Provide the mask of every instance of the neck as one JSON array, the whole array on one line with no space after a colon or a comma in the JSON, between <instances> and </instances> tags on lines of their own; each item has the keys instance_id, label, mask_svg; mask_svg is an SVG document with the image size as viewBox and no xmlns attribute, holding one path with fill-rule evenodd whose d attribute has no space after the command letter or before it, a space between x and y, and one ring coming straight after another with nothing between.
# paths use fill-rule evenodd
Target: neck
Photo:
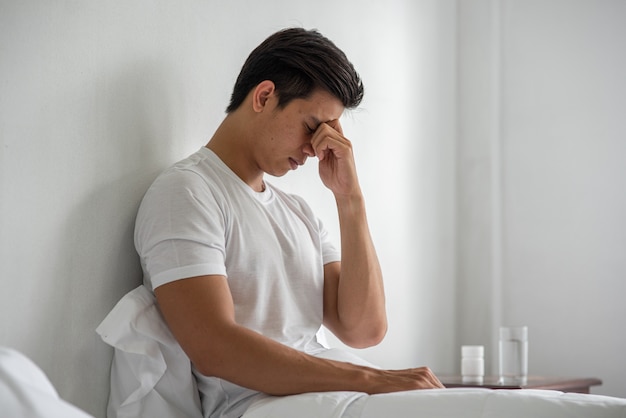
<instances>
[{"instance_id":1,"label":"neck","mask_svg":"<svg viewBox=\"0 0 626 418\"><path fill-rule=\"evenodd\" d=\"M264 172L259 168L254 159L252 154L251 139L245 128L246 123L236 111L227 116L215 132L206 147L210 149L239 177L254 190L260 192L265 190L263 179Z\"/></svg>"}]
</instances>

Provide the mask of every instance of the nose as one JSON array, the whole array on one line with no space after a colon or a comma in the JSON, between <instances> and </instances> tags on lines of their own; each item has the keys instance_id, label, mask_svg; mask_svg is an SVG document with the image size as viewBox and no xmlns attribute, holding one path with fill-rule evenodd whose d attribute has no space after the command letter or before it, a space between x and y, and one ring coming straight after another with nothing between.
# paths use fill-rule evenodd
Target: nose
<instances>
[{"instance_id":1,"label":"nose","mask_svg":"<svg viewBox=\"0 0 626 418\"><path fill-rule=\"evenodd\" d=\"M306 143L303 147L303 153L306 155L310 157L314 157L315 155L314 149L310 143Z\"/></svg>"}]
</instances>

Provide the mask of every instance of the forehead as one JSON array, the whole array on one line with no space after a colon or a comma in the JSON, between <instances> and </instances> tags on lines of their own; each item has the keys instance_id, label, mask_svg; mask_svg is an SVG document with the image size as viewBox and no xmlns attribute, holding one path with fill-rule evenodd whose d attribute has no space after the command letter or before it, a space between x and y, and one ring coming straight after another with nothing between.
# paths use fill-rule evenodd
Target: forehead
<instances>
[{"instance_id":1,"label":"forehead","mask_svg":"<svg viewBox=\"0 0 626 418\"><path fill-rule=\"evenodd\" d=\"M316 124L335 120L340 118L344 110L344 106L340 100L324 90L317 89L310 96L304 99L295 99L286 106L285 110L291 107L291 110L297 112L297 114L308 119Z\"/></svg>"}]
</instances>

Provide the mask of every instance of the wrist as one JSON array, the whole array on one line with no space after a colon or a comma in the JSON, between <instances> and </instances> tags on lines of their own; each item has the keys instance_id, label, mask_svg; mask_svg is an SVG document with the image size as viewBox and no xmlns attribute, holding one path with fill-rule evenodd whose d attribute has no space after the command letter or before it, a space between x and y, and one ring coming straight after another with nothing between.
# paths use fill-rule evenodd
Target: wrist
<instances>
[{"instance_id":1,"label":"wrist","mask_svg":"<svg viewBox=\"0 0 626 418\"><path fill-rule=\"evenodd\" d=\"M364 197L360 191L352 194L335 194L335 199L337 206L340 211L344 210L345 211L352 213L356 211L364 210L365 206L365 201Z\"/></svg>"},{"instance_id":2,"label":"wrist","mask_svg":"<svg viewBox=\"0 0 626 418\"><path fill-rule=\"evenodd\" d=\"M370 394L374 394L388 392L389 388L383 388L386 381L385 375L387 371L366 367L361 367L355 375L354 381L357 385L356 390Z\"/></svg>"}]
</instances>

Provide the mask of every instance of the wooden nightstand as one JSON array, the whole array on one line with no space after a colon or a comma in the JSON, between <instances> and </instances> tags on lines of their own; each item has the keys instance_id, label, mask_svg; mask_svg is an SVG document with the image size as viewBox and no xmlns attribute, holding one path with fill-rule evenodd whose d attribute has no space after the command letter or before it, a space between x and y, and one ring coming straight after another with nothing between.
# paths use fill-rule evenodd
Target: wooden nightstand
<instances>
[{"instance_id":1,"label":"wooden nightstand","mask_svg":"<svg viewBox=\"0 0 626 418\"><path fill-rule=\"evenodd\" d=\"M589 393L591 386L602 385L602 380L595 378L565 378L551 377L529 376L525 385L505 385L498 382L498 377L490 376L486 376L482 383L464 383L461 376L455 375L437 375L444 386L448 388L461 387L487 388L490 389L539 389L556 390L564 392Z\"/></svg>"}]
</instances>

